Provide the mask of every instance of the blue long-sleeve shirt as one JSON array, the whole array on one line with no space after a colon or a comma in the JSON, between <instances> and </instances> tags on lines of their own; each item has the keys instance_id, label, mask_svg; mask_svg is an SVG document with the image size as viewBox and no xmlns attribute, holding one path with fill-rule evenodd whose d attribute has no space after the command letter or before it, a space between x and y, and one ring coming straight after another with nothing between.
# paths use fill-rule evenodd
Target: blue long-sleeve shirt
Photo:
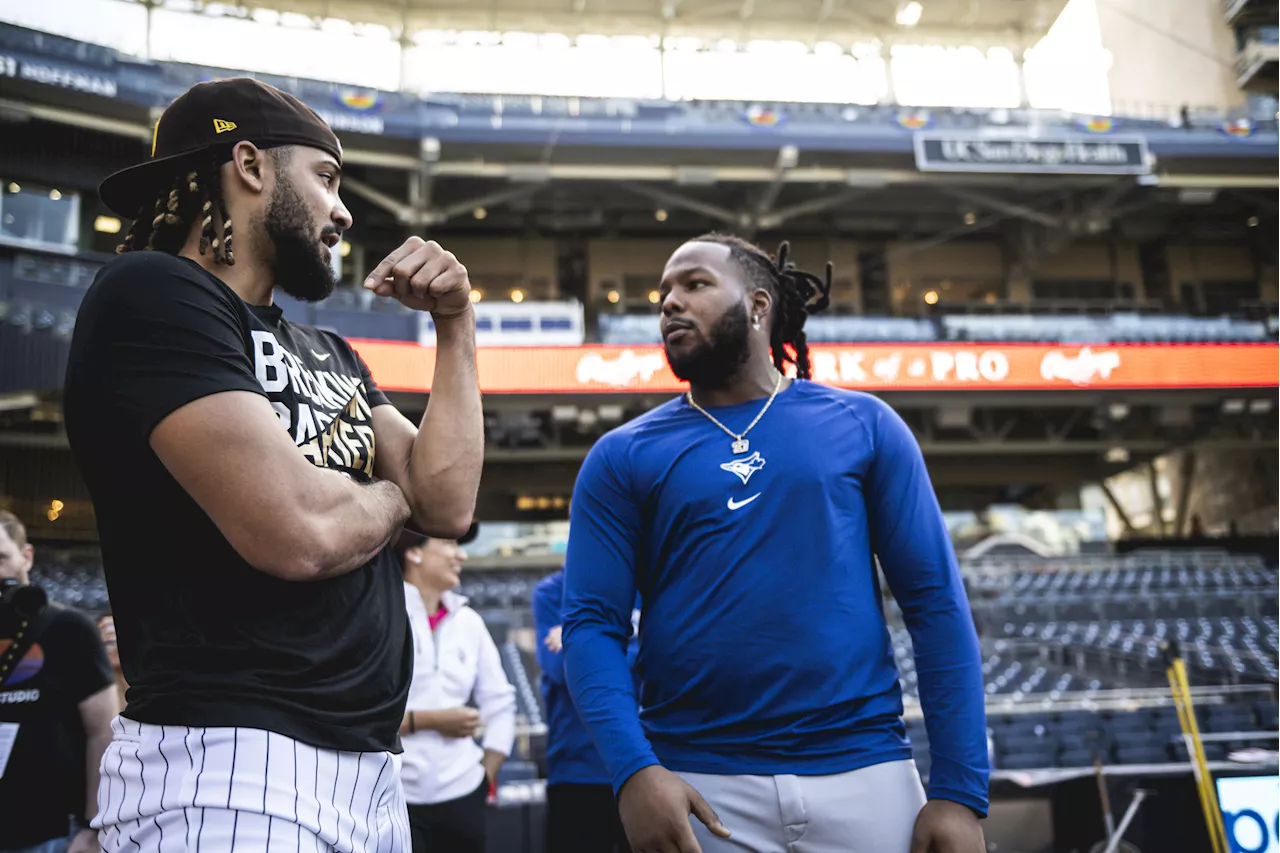
<instances>
[{"instance_id":1,"label":"blue long-sleeve shirt","mask_svg":"<svg viewBox=\"0 0 1280 853\"><path fill-rule=\"evenodd\" d=\"M563 629L566 679L574 701L608 768L616 792L633 773L656 762L676 771L752 775L826 775L912 756L901 719L903 705L874 566L876 554L911 634L931 753L930 797L954 800L985 814L988 801L988 766L980 653L958 566L918 445L907 426L888 406L873 396L797 380L780 394L749 436L750 453L733 455L728 436L679 397L605 435L591 450L577 479L565 574ZM643 599L637 667L643 684L640 714L624 653L636 590ZM730 430L744 430L763 405L760 400L711 410Z\"/></svg>"},{"instance_id":2,"label":"blue long-sleeve shirt","mask_svg":"<svg viewBox=\"0 0 1280 853\"><path fill-rule=\"evenodd\" d=\"M562 570L545 578L536 585L532 598L536 640L536 657L540 671L540 687L547 713L548 738L547 743L548 784L604 785L610 783L610 777L596 747L572 702L565 679L563 652L553 652L544 644L549 632L562 624L564 574ZM633 636L628 645L627 658L629 666L634 663L638 645Z\"/></svg>"}]
</instances>

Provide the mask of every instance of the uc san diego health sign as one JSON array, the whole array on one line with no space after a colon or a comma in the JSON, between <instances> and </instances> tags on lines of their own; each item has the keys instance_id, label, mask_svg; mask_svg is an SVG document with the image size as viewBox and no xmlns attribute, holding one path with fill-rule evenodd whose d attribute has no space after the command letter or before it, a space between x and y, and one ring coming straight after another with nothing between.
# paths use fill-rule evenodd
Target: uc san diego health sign
<instances>
[{"instance_id":1,"label":"uc san diego health sign","mask_svg":"<svg viewBox=\"0 0 1280 853\"><path fill-rule=\"evenodd\" d=\"M923 171L982 172L1060 174L1145 174L1151 169L1145 137L1108 136L1095 139L1035 139L1011 136L995 136L979 132L923 132L915 133L914 142L917 168Z\"/></svg>"}]
</instances>

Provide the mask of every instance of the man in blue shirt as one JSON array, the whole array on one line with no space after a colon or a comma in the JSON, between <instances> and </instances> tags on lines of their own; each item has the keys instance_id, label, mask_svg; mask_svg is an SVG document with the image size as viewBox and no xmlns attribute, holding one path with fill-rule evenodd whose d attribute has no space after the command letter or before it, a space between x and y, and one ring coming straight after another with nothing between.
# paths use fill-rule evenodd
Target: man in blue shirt
<instances>
[{"instance_id":1,"label":"man in blue shirt","mask_svg":"<svg viewBox=\"0 0 1280 853\"><path fill-rule=\"evenodd\" d=\"M663 337L669 364L691 391L606 434L592 449L578 477L565 574L563 643L568 687L609 772L628 837L637 853L748 850L763 853L983 853L988 771L980 653L957 563L918 445L905 423L877 397L812 384L803 325L806 315L826 307L831 285L787 262L785 244L776 259L738 238L709 234L681 246L668 261L660 287ZM927 804L901 720L903 704L875 570L877 557L912 637L933 762ZM643 688L638 703L624 653L635 592L643 599L638 669ZM795 363L797 382L782 375L787 362Z\"/></svg>"},{"instance_id":2,"label":"man in blue shirt","mask_svg":"<svg viewBox=\"0 0 1280 853\"><path fill-rule=\"evenodd\" d=\"M532 604L537 642L536 655L541 672L540 685L547 714L547 759L548 763L546 849L550 853L629 853L607 769L572 703L565 681L562 647L562 626L561 621L564 573L560 571L545 578L534 588Z\"/></svg>"}]
</instances>

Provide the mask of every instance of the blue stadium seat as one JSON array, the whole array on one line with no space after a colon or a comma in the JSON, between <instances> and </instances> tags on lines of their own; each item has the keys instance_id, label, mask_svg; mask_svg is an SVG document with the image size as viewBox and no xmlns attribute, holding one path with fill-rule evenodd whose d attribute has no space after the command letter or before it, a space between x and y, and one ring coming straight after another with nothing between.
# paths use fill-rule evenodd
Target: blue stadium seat
<instances>
[{"instance_id":1,"label":"blue stadium seat","mask_svg":"<svg viewBox=\"0 0 1280 853\"><path fill-rule=\"evenodd\" d=\"M1122 744L1115 749L1115 757L1118 764L1160 764L1167 763L1169 759L1167 750L1160 745L1149 743L1130 745Z\"/></svg>"},{"instance_id":2,"label":"blue stadium seat","mask_svg":"<svg viewBox=\"0 0 1280 853\"><path fill-rule=\"evenodd\" d=\"M1213 732L1251 731L1257 728L1252 707L1245 705L1236 705L1214 705L1205 707L1197 710L1198 718L1204 727Z\"/></svg>"},{"instance_id":3,"label":"blue stadium seat","mask_svg":"<svg viewBox=\"0 0 1280 853\"><path fill-rule=\"evenodd\" d=\"M1095 758L1095 751L1082 749L1065 749L1058 755L1059 766L1066 768L1092 766ZM1108 763L1108 756L1103 754L1103 764Z\"/></svg>"},{"instance_id":4,"label":"blue stadium seat","mask_svg":"<svg viewBox=\"0 0 1280 853\"><path fill-rule=\"evenodd\" d=\"M1058 757L1055 751L1028 751L1024 752L1007 754L997 758L997 765L998 769L1013 770L1046 769L1058 767L1059 763Z\"/></svg>"}]
</instances>

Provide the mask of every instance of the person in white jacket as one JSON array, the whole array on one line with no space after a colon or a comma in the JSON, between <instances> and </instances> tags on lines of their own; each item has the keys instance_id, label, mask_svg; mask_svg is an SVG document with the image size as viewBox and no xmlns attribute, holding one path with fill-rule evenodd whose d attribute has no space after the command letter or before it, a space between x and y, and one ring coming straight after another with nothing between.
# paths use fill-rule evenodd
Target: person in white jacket
<instances>
[{"instance_id":1,"label":"person in white jacket","mask_svg":"<svg viewBox=\"0 0 1280 853\"><path fill-rule=\"evenodd\" d=\"M397 544L404 570L406 605L414 646L414 671L401 734L403 749L401 778L409 813L413 853L484 853L486 797L514 743L515 692L502 669L499 653L480 615L466 604L467 598L455 592L466 555L458 542L405 534ZM482 748L474 737L483 725Z\"/></svg>"}]
</instances>

